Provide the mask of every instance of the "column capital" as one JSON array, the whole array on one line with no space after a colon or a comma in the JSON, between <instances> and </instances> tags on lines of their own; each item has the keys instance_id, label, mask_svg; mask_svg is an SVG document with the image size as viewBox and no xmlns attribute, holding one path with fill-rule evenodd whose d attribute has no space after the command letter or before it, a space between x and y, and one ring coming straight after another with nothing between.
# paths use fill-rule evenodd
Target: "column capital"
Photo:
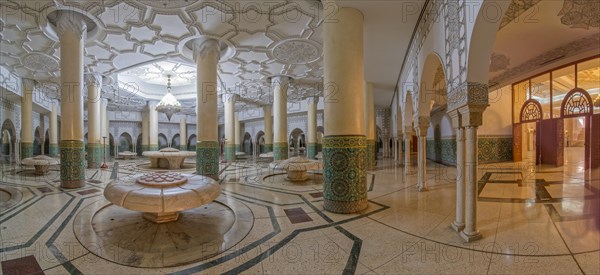
<instances>
[{"instance_id":1,"label":"column capital","mask_svg":"<svg viewBox=\"0 0 600 275\"><path fill-rule=\"evenodd\" d=\"M198 61L200 57L201 58L205 58L211 53L216 57L218 62L220 60L221 50L220 51L219 41L215 39L207 39L207 40L195 42L193 44L193 57L195 61Z\"/></svg>"},{"instance_id":2,"label":"column capital","mask_svg":"<svg viewBox=\"0 0 600 275\"><path fill-rule=\"evenodd\" d=\"M403 132L404 136L411 136L413 133L413 128L409 126L405 126L407 127L404 127Z\"/></svg>"},{"instance_id":3,"label":"column capital","mask_svg":"<svg viewBox=\"0 0 600 275\"><path fill-rule=\"evenodd\" d=\"M293 80L291 77L283 75L273 75L275 76L271 76L270 79L272 85L277 84L282 85L289 84Z\"/></svg>"},{"instance_id":4,"label":"column capital","mask_svg":"<svg viewBox=\"0 0 600 275\"><path fill-rule=\"evenodd\" d=\"M482 125L483 121L483 112L486 108L488 106L483 106L479 105L479 106L472 105L470 106L464 106L459 109L460 115L461 117L462 127L478 127Z\"/></svg>"},{"instance_id":5,"label":"column capital","mask_svg":"<svg viewBox=\"0 0 600 275\"><path fill-rule=\"evenodd\" d=\"M463 82L454 87L451 87L447 98L448 106L447 110L452 111L461 108L465 106L481 106L485 107L489 106L489 94L488 90L489 88L487 84L480 83L474 82Z\"/></svg>"},{"instance_id":6,"label":"column capital","mask_svg":"<svg viewBox=\"0 0 600 275\"><path fill-rule=\"evenodd\" d=\"M98 73L88 73L84 74L84 81L87 87L88 86L93 86L100 87L102 84L102 75Z\"/></svg>"},{"instance_id":7,"label":"column capital","mask_svg":"<svg viewBox=\"0 0 600 275\"><path fill-rule=\"evenodd\" d=\"M21 78L22 86L22 90L25 91L33 91L34 87L35 87L36 81L32 79L26 78Z\"/></svg>"},{"instance_id":8,"label":"column capital","mask_svg":"<svg viewBox=\"0 0 600 275\"><path fill-rule=\"evenodd\" d=\"M418 136L422 137L427 136L427 133L430 126L430 117L426 116L419 116L417 120L417 125L415 125L415 130Z\"/></svg>"},{"instance_id":9,"label":"column capital","mask_svg":"<svg viewBox=\"0 0 600 275\"><path fill-rule=\"evenodd\" d=\"M307 100L307 104L318 104L319 100L319 97L317 96L313 96L315 97L308 97Z\"/></svg>"},{"instance_id":10,"label":"column capital","mask_svg":"<svg viewBox=\"0 0 600 275\"><path fill-rule=\"evenodd\" d=\"M235 103L239 97L239 95L238 94L230 93L225 93L223 94L222 95L222 99L223 103L231 103L231 102Z\"/></svg>"},{"instance_id":11,"label":"column capital","mask_svg":"<svg viewBox=\"0 0 600 275\"><path fill-rule=\"evenodd\" d=\"M83 38L83 34L87 32L87 26L85 23L83 15L77 12L71 11L63 11L59 13L57 22L56 23L57 31L60 35L66 32L72 32L77 35L80 39Z\"/></svg>"},{"instance_id":12,"label":"column capital","mask_svg":"<svg viewBox=\"0 0 600 275\"><path fill-rule=\"evenodd\" d=\"M463 127L462 124L462 118L461 114L459 110L454 110L447 112L447 113L451 120L452 126L454 129L458 129Z\"/></svg>"}]
</instances>

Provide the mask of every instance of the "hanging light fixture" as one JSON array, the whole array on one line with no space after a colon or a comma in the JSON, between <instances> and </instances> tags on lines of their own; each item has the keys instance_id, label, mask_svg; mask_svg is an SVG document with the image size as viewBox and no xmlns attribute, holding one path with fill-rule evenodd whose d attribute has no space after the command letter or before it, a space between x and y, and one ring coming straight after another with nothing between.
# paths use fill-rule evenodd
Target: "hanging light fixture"
<instances>
[{"instance_id":1,"label":"hanging light fixture","mask_svg":"<svg viewBox=\"0 0 600 275\"><path fill-rule=\"evenodd\" d=\"M176 113L181 111L182 109L180 102L171 94L171 79L170 81L171 76L169 74L168 77L167 93L161 100L155 109L158 112L165 113L169 121L170 121L172 115Z\"/></svg>"}]
</instances>

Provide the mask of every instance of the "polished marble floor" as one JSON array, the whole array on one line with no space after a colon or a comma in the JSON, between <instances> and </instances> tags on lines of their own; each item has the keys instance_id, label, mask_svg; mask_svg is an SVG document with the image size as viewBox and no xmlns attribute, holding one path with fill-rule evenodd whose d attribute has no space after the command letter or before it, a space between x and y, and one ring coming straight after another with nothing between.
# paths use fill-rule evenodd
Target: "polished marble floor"
<instances>
[{"instance_id":1,"label":"polished marble floor","mask_svg":"<svg viewBox=\"0 0 600 275\"><path fill-rule=\"evenodd\" d=\"M285 175L269 169L267 163L244 161L221 165L220 179L222 194L220 199L242 204L251 211L235 217L252 221L251 228L245 237L223 252L203 260L174 267L152 268L131 267L108 260L115 255L102 255L89 244L82 246L74 233L77 217L87 206L103 201L102 190L111 179L140 172L138 165L148 160L112 161L108 170L87 169L88 184L83 188L65 191L59 187L58 167L54 167L47 176L38 176L13 165L3 164L0 188L4 188L0 198L7 201L13 195L16 202L0 204L0 260L4 274L12 274L17 270L31 272L42 271L46 274L82 273L87 274L189 274L193 273L260 274L354 274L533 274L600 274L600 181L581 172L579 162L573 161L560 168L535 166L527 163L505 163L480 165L478 188L479 194L477 220L483 239L467 244L451 229L455 208L455 168L428 162L427 172L429 191L420 193L416 189L416 166L404 177L404 168L387 159L379 161L377 170L368 174L369 206L364 212L352 215L340 215L322 211L322 176L314 174L307 182L298 184L285 181ZM138 233L133 229L123 234L134 236Z\"/></svg>"}]
</instances>

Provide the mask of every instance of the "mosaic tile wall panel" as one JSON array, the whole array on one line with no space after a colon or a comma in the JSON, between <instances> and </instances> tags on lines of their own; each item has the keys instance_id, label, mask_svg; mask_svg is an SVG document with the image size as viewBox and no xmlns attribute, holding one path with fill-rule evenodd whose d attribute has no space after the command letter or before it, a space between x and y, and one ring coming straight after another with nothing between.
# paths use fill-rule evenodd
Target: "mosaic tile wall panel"
<instances>
[{"instance_id":1,"label":"mosaic tile wall panel","mask_svg":"<svg viewBox=\"0 0 600 275\"><path fill-rule=\"evenodd\" d=\"M487 137L483 136L478 138L478 157L480 163L488 163L512 161L513 157L513 137ZM454 137L442 138L438 144L432 139L427 140L426 154L428 159L443 163L449 165L456 165L456 141Z\"/></svg>"}]
</instances>

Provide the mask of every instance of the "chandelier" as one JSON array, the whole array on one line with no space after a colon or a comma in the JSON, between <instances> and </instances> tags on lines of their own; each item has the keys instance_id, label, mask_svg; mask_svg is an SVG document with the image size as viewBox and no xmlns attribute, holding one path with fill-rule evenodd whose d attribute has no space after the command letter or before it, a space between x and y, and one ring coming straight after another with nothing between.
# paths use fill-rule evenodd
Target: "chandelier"
<instances>
[{"instance_id":1,"label":"chandelier","mask_svg":"<svg viewBox=\"0 0 600 275\"><path fill-rule=\"evenodd\" d=\"M171 76L169 74L168 77L167 93L161 100L155 109L158 112L165 113L169 121L170 121L172 115L182 110L182 107L180 103L171 93L171 79L170 81Z\"/></svg>"}]
</instances>

